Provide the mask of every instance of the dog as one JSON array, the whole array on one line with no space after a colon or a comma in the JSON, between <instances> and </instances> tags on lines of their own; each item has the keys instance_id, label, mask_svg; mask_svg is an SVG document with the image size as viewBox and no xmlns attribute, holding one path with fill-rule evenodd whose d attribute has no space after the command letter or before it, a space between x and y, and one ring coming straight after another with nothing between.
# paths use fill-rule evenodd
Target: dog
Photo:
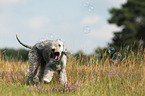
<instances>
[{"instance_id":1,"label":"dog","mask_svg":"<svg viewBox=\"0 0 145 96\"><path fill-rule=\"evenodd\" d=\"M23 46L30 49L29 52L28 56L29 58L29 70L27 82L29 84L33 84L35 83L33 79L37 73L39 67L39 75L38 73L39 82L44 81L42 82L48 83L52 80L53 74L55 71L58 72L59 81L62 85L63 84L67 83L67 76L65 68L66 68L67 58L67 53L66 55L67 50L66 46L64 44L60 39L54 40L48 40L42 41L38 43L37 43L33 46L29 46L21 42L16 33L16 38L19 43Z\"/></svg>"}]
</instances>

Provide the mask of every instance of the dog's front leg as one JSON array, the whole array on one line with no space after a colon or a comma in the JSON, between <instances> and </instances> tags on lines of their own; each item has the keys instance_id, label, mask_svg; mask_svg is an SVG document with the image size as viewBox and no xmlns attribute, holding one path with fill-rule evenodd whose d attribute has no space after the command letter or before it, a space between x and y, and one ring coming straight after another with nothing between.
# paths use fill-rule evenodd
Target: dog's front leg
<instances>
[{"instance_id":1,"label":"dog's front leg","mask_svg":"<svg viewBox=\"0 0 145 96\"><path fill-rule=\"evenodd\" d=\"M46 66L44 73L43 80L45 83L50 83L51 79L52 81L53 73L54 73L53 69L49 68L51 67Z\"/></svg>"},{"instance_id":2,"label":"dog's front leg","mask_svg":"<svg viewBox=\"0 0 145 96\"><path fill-rule=\"evenodd\" d=\"M61 60L61 64L60 62L61 66L61 70L58 71L59 78L59 82L62 84L68 83L67 82L67 78L66 69L65 71L67 59L65 55L64 54Z\"/></svg>"},{"instance_id":3,"label":"dog's front leg","mask_svg":"<svg viewBox=\"0 0 145 96\"><path fill-rule=\"evenodd\" d=\"M59 79L60 84L64 84L67 83L67 76L65 68L60 71L58 71Z\"/></svg>"}]
</instances>

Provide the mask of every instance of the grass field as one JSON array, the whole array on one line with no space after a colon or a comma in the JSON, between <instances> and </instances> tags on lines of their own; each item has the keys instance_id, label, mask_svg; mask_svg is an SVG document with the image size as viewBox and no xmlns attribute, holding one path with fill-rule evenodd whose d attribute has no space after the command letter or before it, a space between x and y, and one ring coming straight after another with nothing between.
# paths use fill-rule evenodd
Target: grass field
<instances>
[{"instance_id":1,"label":"grass field","mask_svg":"<svg viewBox=\"0 0 145 96\"><path fill-rule=\"evenodd\" d=\"M63 86L58 83L57 77L57 73L56 72L53 81L49 84L27 85L26 84L27 74L28 62L16 61L18 60L5 61L2 59L0 59L0 96L144 96L145 94L145 51L140 53L140 51L136 53L132 52L128 54L124 54L121 61L120 61L116 63L112 62L112 59L106 56L102 59L101 60L97 58L92 56L90 59L85 59L77 60L73 57L68 58L68 62L66 67L68 79L68 83Z\"/></svg>"}]
</instances>

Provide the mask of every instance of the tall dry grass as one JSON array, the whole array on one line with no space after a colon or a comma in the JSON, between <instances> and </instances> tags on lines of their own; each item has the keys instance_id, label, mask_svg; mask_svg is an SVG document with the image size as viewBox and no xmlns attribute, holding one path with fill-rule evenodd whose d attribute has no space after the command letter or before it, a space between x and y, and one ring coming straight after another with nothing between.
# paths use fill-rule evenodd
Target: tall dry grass
<instances>
[{"instance_id":1,"label":"tall dry grass","mask_svg":"<svg viewBox=\"0 0 145 96\"><path fill-rule=\"evenodd\" d=\"M49 84L43 84L32 86L34 85L26 85L25 82L27 78L27 71L24 71L22 65L26 64L26 70L28 66L28 61L26 62L19 61L15 60L9 61L4 61L2 58L0 61L0 93L4 95L6 94L11 96L20 94L23 95L37 95L35 96L44 95L52 95L56 96L60 95L74 95L74 96L78 95L83 96L99 96L103 95L108 96L122 96L126 95L131 96L143 96L145 93L145 51L139 51L135 53L132 51L128 53L123 53L123 55L122 60L116 63L114 63L110 57L106 55L105 53L104 58L100 59L94 56L88 59L81 58L81 55L80 58L82 59L77 59L74 57L69 57L67 61L68 61L66 69L67 70L68 84L63 87L57 83L58 79L56 73L53 79L53 81ZM52 90L47 90L50 89Z\"/></svg>"}]
</instances>

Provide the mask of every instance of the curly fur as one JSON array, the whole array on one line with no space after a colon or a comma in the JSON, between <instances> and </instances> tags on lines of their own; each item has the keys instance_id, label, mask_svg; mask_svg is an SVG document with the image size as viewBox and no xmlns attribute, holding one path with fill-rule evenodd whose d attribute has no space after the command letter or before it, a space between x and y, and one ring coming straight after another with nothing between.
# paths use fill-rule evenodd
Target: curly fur
<instances>
[{"instance_id":1,"label":"curly fur","mask_svg":"<svg viewBox=\"0 0 145 96\"><path fill-rule=\"evenodd\" d=\"M67 60L66 53L67 50L64 44L61 40L48 40L42 41L38 43L33 46L29 46L22 43L16 35L16 37L19 43L25 47L30 49L28 56L29 58L29 73L27 81L27 83L34 83L33 78L37 73L37 72L39 68L39 73L38 78L39 76L39 81L43 81L47 83L49 83L52 79L54 71L58 72L59 77L59 81L62 85L63 84L67 82L66 70L65 69Z\"/></svg>"}]
</instances>

